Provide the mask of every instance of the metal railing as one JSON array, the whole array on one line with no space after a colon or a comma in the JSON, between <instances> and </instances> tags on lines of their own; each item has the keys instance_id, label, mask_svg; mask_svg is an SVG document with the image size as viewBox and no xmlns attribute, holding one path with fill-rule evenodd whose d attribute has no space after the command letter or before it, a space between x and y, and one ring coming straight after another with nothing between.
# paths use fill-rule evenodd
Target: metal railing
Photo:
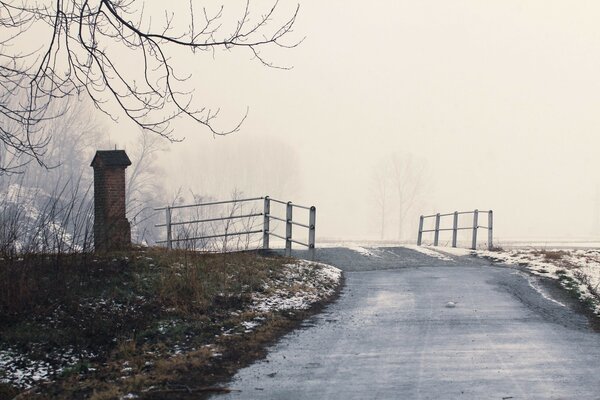
<instances>
[{"instance_id":1,"label":"metal railing","mask_svg":"<svg viewBox=\"0 0 600 400\"><path fill-rule=\"evenodd\" d=\"M165 223L155 225L155 227L166 227L166 239L155 243L160 244L166 244L167 249L172 249L174 242L203 240L224 237L255 234L262 233L262 249L268 250L270 245L270 236L285 240L285 255L291 257L292 243L308 247L310 259L314 259L315 253L315 241L316 207L312 206L308 207L267 197L259 197L202 203L187 205L167 206L153 209L157 211L165 211ZM173 226L183 225L198 224L228 220L260 217L263 216L263 227L259 230L245 230L209 235L202 235L193 237L173 238ZM249 202L263 200L263 211L246 213L217 217L206 218L184 221L173 221L173 210L179 209ZM294 208L307 210L309 214L307 224L293 220ZM307 243L293 238L293 226L308 229ZM271 214L271 201L286 206L285 218ZM270 229L272 220L285 222L285 236L277 234Z\"/></svg>"},{"instance_id":2,"label":"metal railing","mask_svg":"<svg viewBox=\"0 0 600 400\"><path fill-rule=\"evenodd\" d=\"M471 249L475 250L477 247L477 236L479 228L487 229L488 233L488 249L493 249L493 210L485 211L474 210L472 211L457 212L441 214L439 213L430 215L420 216L418 236L416 245L421 246L423 233L434 232L434 246L438 246L439 242L439 235L441 231L452 231L452 247L457 247L457 238L459 230L472 230L471 245ZM459 217L461 214L473 214L472 225L468 227L458 227ZM452 228L440 228L441 218L453 216L453 223ZM488 213L488 226L483 226L479 225L479 213ZM424 221L429 218L435 218L435 225L434 229L430 229L424 230Z\"/></svg>"}]
</instances>

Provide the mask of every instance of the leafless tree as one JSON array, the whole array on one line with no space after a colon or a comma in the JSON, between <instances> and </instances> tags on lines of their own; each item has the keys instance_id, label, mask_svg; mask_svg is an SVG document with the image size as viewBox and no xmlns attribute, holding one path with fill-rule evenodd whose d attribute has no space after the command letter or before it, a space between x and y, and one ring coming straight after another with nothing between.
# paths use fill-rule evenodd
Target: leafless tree
<instances>
[{"instance_id":1,"label":"leafless tree","mask_svg":"<svg viewBox=\"0 0 600 400\"><path fill-rule=\"evenodd\" d=\"M400 240L405 240L405 228L414 222L410 217L417 203L420 199L424 191L425 183L424 175L425 171L425 163L421 160L408 153L393 153L381 159L374 169L372 177L372 194L378 209L380 220L380 238L385 240L387 222L396 221L396 229L395 239Z\"/></svg>"},{"instance_id":2,"label":"leafless tree","mask_svg":"<svg viewBox=\"0 0 600 400\"><path fill-rule=\"evenodd\" d=\"M228 128L217 128L214 122L220 111L193 104L193 91L181 83L190 77L179 76L172 59L178 49L186 49L194 53L206 51L214 55L217 49L228 50L243 49L266 67L283 68L266 58L264 50L270 47L296 47L300 41L287 42L298 15L299 5L292 9L282 18L278 0L262 12L254 13L249 0L239 5L235 15L231 11L237 6L230 4L197 10L193 1L170 3L162 8L141 0L0 0L0 114L9 122L0 124L0 141L5 152L35 160L44 166L44 150L50 138L39 128L43 121L62 115L61 111L51 110L49 105L64 98L83 94L91 99L95 107L114 119L123 113L142 128L172 140L180 140L173 133L171 125L175 118L183 116L205 127L214 135L224 135L238 130L245 116ZM3 163L0 173L11 171L20 163Z\"/></svg>"},{"instance_id":3,"label":"leafless tree","mask_svg":"<svg viewBox=\"0 0 600 400\"><path fill-rule=\"evenodd\" d=\"M20 157L16 154L12 154L6 146L0 146L0 164L9 166L3 171L7 175L18 170L20 176L19 183L27 188L36 188L49 192L54 190L57 184L67 184L66 190L72 190L75 184L85 186L91 185L91 169L89 163L92 157L93 148L101 141L102 126L94 117L93 108L90 102L85 99L81 100L74 97L63 101L61 107L64 112L61 118L48 120L39 126L45 136L51 139L47 143L44 151L46 163L53 168L47 169L38 165L28 165L26 171L23 164L18 164ZM7 121L0 115L0 124ZM6 178L1 181L5 183L11 179ZM0 175L4 175L1 170Z\"/></svg>"},{"instance_id":4,"label":"leafless tree","mask_svg":"<svg viewBox=\"0 0 600 400\"><path fill-rule=\"evenodd\" d=\"M389 166L385 163L380 163L374 168L371 180L371 185L372 189L371 192L379 213L379 220L380 240L385 240L386 224L386 220L390 216L386 215L388 203L390 181Z\"/></svg>"},{"instance_id":5,"label":"leafless tree","mask_svg":"<svg viewBox=\"0 0 600 400\"><path fill-rule=\"evenodd\" d=\"M396 201L398 221L398 231L397 236L399 241L404 239L404 228L407 223L406 218L415 205L415 203L422 190L423 178L425 164L416 159L411 154L395 154L390 157L392 179L396 194Z\"/></svg>"}]
</instances>

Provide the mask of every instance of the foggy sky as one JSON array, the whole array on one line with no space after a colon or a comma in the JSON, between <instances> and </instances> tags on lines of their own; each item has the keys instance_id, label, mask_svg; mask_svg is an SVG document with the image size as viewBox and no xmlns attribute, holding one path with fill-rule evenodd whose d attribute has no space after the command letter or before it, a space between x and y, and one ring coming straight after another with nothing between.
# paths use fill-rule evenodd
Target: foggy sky
<instances>
[{"instance_id":1,"label":"foggy sky","mask_svg":"<svg viewBox=\"0 0 600 400\"><path fill-rule=\"evenodd\" d=\"M498 238L580 238L598 234L598 161L600 114L600 3L589 1L408 1L390 0L373 2L332 0L327 2L303 1L293 38L306 40L294 50L276 49L268 54L277 63L294 66L289 72L265 68L241 50L198 55L182 54L177 63L194 74L188 84L196 88L195 103L222 109L219 124L230 128L250 109L241 132L224 138L213 138L207 130L182 120L174 133L186 139L162 155L166 193L181 187L224 193L233 188L218 188L218 165L227 165L226 186L237 185L250 195L275 194L302 204L318 206L317 236L351 239L377 238L378 227L372 197L371 175L379 160L391 154L412 154L428 166L424 194L416 207L418 213L445 212L478 208L495 210ZM266 178L253 188L246 185L247 173L234 183L235 169L263 174L282 166L271 189ZM107 125L112 142L126 147L128 123ZM282 187L281 170L290 174L289 182ZM294 9L295 2L284 2L284 10ZM213 183L207 184L206 174L213 176ZM244 148L252 151L244 157Z\"/></svg>"}]
</instances>

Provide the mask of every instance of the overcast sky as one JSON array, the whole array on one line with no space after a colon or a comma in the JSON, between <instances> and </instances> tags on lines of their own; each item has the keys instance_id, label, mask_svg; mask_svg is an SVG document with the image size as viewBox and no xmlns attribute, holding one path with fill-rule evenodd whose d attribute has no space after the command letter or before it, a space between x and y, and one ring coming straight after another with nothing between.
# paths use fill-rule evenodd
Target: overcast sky
<instances>
[{"instance_id":1,"label":"overcast sky","mask_svg":"<svg viewBox=\"0 0 600 400\"><path fill-rule=\"evenodd\" d=\"M214 138L204 129L185 122L178 123L176 134L187 137L183 143L173 145L163 157L169 192L184 187L215 192L214 184L201 187L207 175L219 175L216 167L225 162L235 170L261 171L279 166L291 179L282 190L280 175L271 189L265 179L249 190L244 182L227 182L259 195L272 193L318 207L319 237L376 238L378 229L371 180L378 161L392 154L410 155L426 164L423 196L415 207L417 213L492 208L496 215L497 236L504 238L590 237L597 229L600 112L600 3L592 1L422 1L378 0L374 2L330 0L325 2L302 1L298 21L291 39L307 38L294 50L277 49L268 55L280 65L294 65L291 71L267 69L242 51L182 56L179 61L195 75L188 83L196 88L196 103L222 109L220 122L226 128L250 110L241 132L225 138ZM282 11L292 10L296 3L282 0ZM119 127L111 127L111 137L117 138Z\"/></svg>"}]
</instances>

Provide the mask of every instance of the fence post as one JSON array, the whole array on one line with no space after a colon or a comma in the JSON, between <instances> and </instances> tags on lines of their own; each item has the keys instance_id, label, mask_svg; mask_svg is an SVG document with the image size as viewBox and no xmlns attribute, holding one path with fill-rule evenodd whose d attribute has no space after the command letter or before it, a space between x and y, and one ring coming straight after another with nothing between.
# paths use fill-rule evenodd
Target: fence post
<instances>
[{"instance_id":1,"label":"fence post","mask_svg":"<svg viewBox=\"0 0 600 400\"><path fill-rule=\"evenodd\" d=\"M477 240L478 220L478 212L477 208L474 212L473 223L472 243L472 245L471 249L476 251L477 245Z\"/></svg>"},{"instance_id":2,"label":"fence post","mask_svg":"<svg viewBox=\"0 0 600 400\"><path fill-rule=\"evenodd\" d=\"M435 225L434 242L434 246L438 246L439 238L439 233L440 217L440 213L437 213L436 216Z\"/></svg>"},{"instance_id":3,"label":"fence post","mask_svg":"<svg viewBox=\"0 0 600 400\"><path fill-rule=\"evenodd\" d=\"M270 216L270 200L269 196L265 196L264 200L263 221L263 250L269 250Z\"/></svg>"},{"instance_id":4,"label":"fence post","mask_svg":"<svg viewBox=\"0 0 600 400\"><path fill-rule=\"evenodd\" d=\"M170 206L167 206L166 211L166 217L167 237L167 249L170 250L172 249L172 237L171 216L171 210Z\"/></svg>"},{"instance_id":5,"label":"fence post","mask_svg":"<svg viewBox=\"0 0 600 400\"><path fill-rule=\"evenodd\" d=\"M419 224L419 228L417 241L417 245L420 246L421 246L422 242L422 234L424 221L424 217L422 214L420 217Z\"/></svg>"},{"instance_id":6,"label":"fence post","mask_svg":"<svg viewBox=\"0 0 600 400\"><path fill-rule=\"evenodd\" d=\"M453 215L453 224L452 243L452 247L455 248L457 247L457 243L458 223L458 213L456 210Z\"/></svg>"},{"instance_id":7,"label":"fence post","mask_svg":"<svg viewBox=\"0 0 600 400\"><path fill-rule=\"evenodd\" d=\"M292 211L293 209L292 202L288 202L287 204L286 215L286 238L285 251L285 255L289 257L291 256L292 244L291 240L292 238Z\"/></svg>"},{"instance_id":8,"label":"fence post","mask_svg":"<svg viewBox=\"0 0 600 400\"><path fill-rule=\"evenodd\" d=\"M493 249L493 212L491 209L488 213L488 249L491 250Z\"/></svg>"},{"instance_id":9,"label":"fence post","mask_svg":"<svg viewBox=\"0 0 600 400\"><path fill-rule=\"evenodd\" d=\"M309 238L308 242L309 246L309 253L311 260L315 260L315 254L316 250L315 245L315 235L316 213L316 206L311 206L309 213Z\"/></svg>"}]
</instances>

